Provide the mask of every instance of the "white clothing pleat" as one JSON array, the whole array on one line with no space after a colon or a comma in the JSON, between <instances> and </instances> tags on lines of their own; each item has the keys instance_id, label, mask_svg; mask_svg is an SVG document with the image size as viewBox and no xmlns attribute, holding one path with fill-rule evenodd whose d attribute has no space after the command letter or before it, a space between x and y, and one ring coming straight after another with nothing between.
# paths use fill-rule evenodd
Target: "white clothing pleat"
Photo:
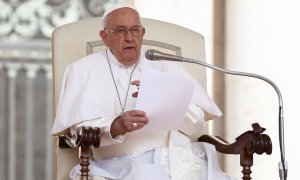
<instances>
[{"instance_id":1,"label":"white clothing pleat","mask_svg":"<svg viewBox=\"0 0 300 180\"><path fill-rule=\"evenodd\" d=\"M210 180L238 180L234 177L228 176L227 174L222 171L219 165L217 154L216 150L214 146L210 144L202 142L194 142L196 143L192 143L192 150L194 155L199 158L200 156L200 162L201 166L200 167L200 175L199 179L201 180L205 179ZM204 154L205 156L201 158ZM202 160L204 159L205 161Z\"/></svg>"},{"instance_id":2,"label":"white clothing pleat","mask_svg":"<svg viewBox=\"0 0 300 180\"><path fill-rule=\"evenodd\" d=\"M152 180L156 179L163 180L169 180L169 177L164 167L161 163L162 157L166 153L163 153L164 150L160 148L150 151L146 152L141 155L136 157L128 156L118 157L110 159L104 160L94 161L90 161L89 170L89 176L101 176L109 179L118 180ZM70 172L70 179L76 179L80 174L80 166L76 165Z\"/></svg>"},{"instance_id":3,"label":"white clothing pleat","mask_svg":"<svg viewBox=\"0 0 300 180\"><path fill-rule=\"evenodd\" d=\"M155 179L164 180L170 180L169 173L172 172L171 180L236 180L238 179L226 175L219 167L217 156L215 151L215 147L209 144L200 142L191 143L191 151L188 150L183 146L175 151L174 147L166 148L157 148L151 151L148 151L136 157L130 156L122 156L104 160L92 161L90 159L89 172L89 176L103 177L114 180L151 180ZM76 179L80 174L80 166L79 164L72 168L70 175L70 179ZM168 160L170 156L175 156L172 164L176 163L176 167L169 167Z\"/></svg>"}]
</instances>

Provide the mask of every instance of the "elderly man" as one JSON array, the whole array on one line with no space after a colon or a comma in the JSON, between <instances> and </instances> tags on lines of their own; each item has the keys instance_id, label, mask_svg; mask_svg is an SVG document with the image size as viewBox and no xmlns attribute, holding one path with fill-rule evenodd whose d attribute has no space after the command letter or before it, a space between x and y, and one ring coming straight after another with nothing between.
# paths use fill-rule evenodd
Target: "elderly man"
<instances>
[{"instance_id":1,"label":"elderly man","mask_svg":"<svg viewBox=\"0 0 300 180\"><path fill-rule=\"evenodd\" d=\"M116 5L103 14L103 29L99 34L108 48L104 51L98 52L83 58L68 66L66 70L55 120L52 131L53 135L64 134L69 128L74 134L83 126L100 127L102 132L101 147L93 150L93 156L95 161L91 161L90 170L90 175L102 177L109 179L136 180L166 180L170 179L175 180L230 179L220 169L217 162L215 149L210 145L203 143L191 143L190 137L205 125L205 120L220 116L221 112L200 85L179 65L173 62L156 62L145 60L144 52L140 52L145 30L141 23L139 14L133 7L125 5ZM146 112L134 109L137 95L134 87L139 85L139 81L144 67L150 68L164 72L178 72L190 78L197 86L181 129L177 131L158 131L153 132L137 131L147 125L149 119ZM70 178L74 179L80 175L79 166L75 166L70 173Z\"/></svg>"}]
</instances>

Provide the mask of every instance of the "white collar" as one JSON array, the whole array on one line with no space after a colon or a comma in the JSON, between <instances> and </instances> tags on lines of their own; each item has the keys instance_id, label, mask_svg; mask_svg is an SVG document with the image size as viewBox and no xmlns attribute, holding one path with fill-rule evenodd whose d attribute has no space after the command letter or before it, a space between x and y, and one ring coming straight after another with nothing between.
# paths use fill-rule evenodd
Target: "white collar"
<instances>
[{"instance_id":1,"label":"white collar","mask_svg":"<svg viewBox=\"0 0 300 180\"><path fill-rule=\"evenodd\" d=\"M132 69L134 68L135 64L128 66L121 63L120 63L114 55L114 53L113 55L110 49L107 49L107 53L109 58L110 63L114 66L121 68ZM141 62L141 59L140 60Z\"/></svg>"}]
</instances>

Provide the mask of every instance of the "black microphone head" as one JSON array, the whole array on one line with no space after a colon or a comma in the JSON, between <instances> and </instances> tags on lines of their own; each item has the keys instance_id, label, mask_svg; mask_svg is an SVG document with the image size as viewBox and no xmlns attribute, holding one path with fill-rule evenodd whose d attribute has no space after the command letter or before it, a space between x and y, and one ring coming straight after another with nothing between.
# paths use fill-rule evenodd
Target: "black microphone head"
<instances>
[{"instance_id":1,"label":"black microphone head","mask_svg":"<svg viewBox=\"0 0 300 180\"><path fill-rule=\"evenodd\" d=\"M145 52L145 57L149 60L155 60L153 56L153 55L155 51L154 49L150 49Z\"/></svg>"},{"instance_id":2,"label":"black microphone head","mask_svg":"<svg viewBox=\"0 0 300 180\"><path fill-rule=\"evenodd\" d=\"M161 60L178 61L182 61L182 57L170 54L160 52L160 51L152 49L150 49L145 52L145 57L149 60L156 61Z\"/></svg>"}]
</instances>

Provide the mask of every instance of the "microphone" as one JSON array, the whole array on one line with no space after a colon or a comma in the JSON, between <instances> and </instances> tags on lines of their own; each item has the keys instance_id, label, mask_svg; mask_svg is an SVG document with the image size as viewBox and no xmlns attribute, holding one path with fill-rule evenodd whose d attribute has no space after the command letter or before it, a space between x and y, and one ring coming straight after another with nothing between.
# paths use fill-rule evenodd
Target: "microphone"
<instances>
[{"instance_id":1,"label":"microphone","mask_svg":"<svg viewBox=\"0 0 300 180\"><path fill-rule=\"evenodd\" d=\"M146 51L145 55L148 60L165 60L174 61L178 61L182 62L183 57L178 56L170 54L164 53L161 52L153 49L151 49Z\"/></svg>"},{"instance_id":2,"label":"microphone","mask_svg":"<svg viewBox=\"0 0 300 180\"><path fill-rule=\"evenodd\" d=\"M196 64L203 66L222 72L226 74L242 76L245 76L259 79L264 81L271 85L273 87L277 94L279 102L279 138L281 162L278 163L280 179L282 179L282 180L287 178L287 162L285 162L285 158L284 137L284 124L283 105L283 101L281 93L279 89L276 84L269 79L263 76L256 74L244 72L234 71L223 69L204 62L193 59L183 57L165 53L152 49L150 49L145 52L145 57L149 60L155 61L162 60L184 62Z\"/></svg>"}]
</instances>

